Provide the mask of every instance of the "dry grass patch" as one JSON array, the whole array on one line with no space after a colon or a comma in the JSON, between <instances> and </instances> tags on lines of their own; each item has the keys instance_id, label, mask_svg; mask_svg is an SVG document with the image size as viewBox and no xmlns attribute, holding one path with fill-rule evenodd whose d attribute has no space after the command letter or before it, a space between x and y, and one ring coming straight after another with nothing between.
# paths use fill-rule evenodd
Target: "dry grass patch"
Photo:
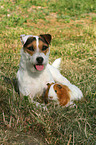
<instances>
[{"instance_id":1,"label":"dry grass patch","mask_svg":"<svg viewBox=\"0 0 96 145\"><path fill-rule=\"evenodd\" d=\"M69 144L82 144L86 145L95 144L95 120L96 116L95 111L96 102L95 104L96 91L95 82L96 84L95 63L95 55L96 45L95 41L96 37L96 22L95 13L96 12L82 15L78 14L77 7L76 7L74 12L71 3L65 6L72 9L66 9L66 16L65 13L65 9L62 9L62 4L64 7L64 1L57 6L54 1L48 3L44 1L26 1L20 0L22 1L1 2L2 9L1 18L2 23L1 28L0 42L1 44L1 59L0 64L1 68L0 75L0 83L1 81L0 90L0 144L37 144L41 145L46 144L54 145ZM76 107L72 108L66 108L54 105L53 102L48 105L48 110L46 111L41 108L36 106L28 101L28 97L26 96L22 99L14 89L14 87L12 83L12 79L16 77L16 72L17 72L20 59L20 50L22 46L19 38L21 34L30 34L37 35L43 33L49 33L53 36L52 42L50 48L51 48L50 57L49 59L51 64L56 58L61 57L62 61L60 70L63 75L69 79L72 83L76 85L82 90L84 95L84 99L80 101L75 101ZM87 1L86 7L90 7L90 12L95 4L91 3L91 8L89 2L91 1ZM75 11L78 16L79 17L73 17ZM77 6L77 1L73 3ZM56 11L60 7L61 11ZM83 13L83 6L82 11Z\"/></svg>"}]
</instances>

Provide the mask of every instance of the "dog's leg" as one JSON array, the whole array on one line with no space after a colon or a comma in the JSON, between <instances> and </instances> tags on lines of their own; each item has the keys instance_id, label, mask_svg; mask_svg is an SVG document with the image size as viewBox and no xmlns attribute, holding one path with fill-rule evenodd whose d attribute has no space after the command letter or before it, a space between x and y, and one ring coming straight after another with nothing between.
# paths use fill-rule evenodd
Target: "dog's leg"
<instances>
[{"instance_id":1,"label":"dog's leg","mask_svg":"<svg viewBox=\"0 0 96 145\"><path fill-rule=\"evenodd\" d=\"M43 110L47 110L47 106L44 104L38 103L40 102L33 101L32 103L36 105L36 107L39 107L43 109Z\"/></svg>"},{"instance_id":2,"label":"dog's leg","mask_svg":"<svg viewBox=\"0 0 96 145\"><path fill-rule=\"evenodd\" d=\"M67 107L71 107L69 108L73 107L71 108L76 107L77 107L76 103L75 105L73 101L70 101L69 103L64 106Z\"/></svg>"},{"instance_id":3,"label":"dog's leg","mask_svg":"<svg viewBox=\"0 0 96 145\"><path fill-rule=\"evenodd\" d=\"M68 86L72 93L71 97L72 95L72 100L77 100L82 98L83 96L83 95L80 89L76 86L70 83L70 81L69 81L63 76L61 74L59 71L59 70L52 66L48 64L48 68L50 71L55 82L58 83Z\"/></svg>"},{"instance_id":4,"label":"dog's leg","mask_svg":"<svg viewBox=\"0 0 96 145\"><path fill-rule=\"evenodd\" d=\"M39 107L43 109L43 110L47 110L47 109L46 105L42 103L42 104L38 102L33 100L34 96L33 98L30 94L29 97L29 102L33 104L37 107Z\"/></svg>"}]
</instances>

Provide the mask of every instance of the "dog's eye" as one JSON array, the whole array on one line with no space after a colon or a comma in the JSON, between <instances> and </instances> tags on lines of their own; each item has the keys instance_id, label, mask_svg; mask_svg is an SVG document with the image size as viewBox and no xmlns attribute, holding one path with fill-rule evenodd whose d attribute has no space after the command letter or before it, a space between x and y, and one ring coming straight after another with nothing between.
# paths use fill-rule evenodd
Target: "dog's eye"
<instances>
[{"instance_id":1,"label":"dog's eye","mask_svg":"<svg viewBox=\"0 0 96 145\"><path fill-rule=\"evenodd\" d=\"M49 47L44 45L42 49L42 51L44 51Z\"/></svg>"},{"instance_id":2,"label":"dog's eye","mask_svg":"<svg viewBox=\"0 0 96 145\"><path fill-rule=\"evenodd\" d=\"M34 51L34 50L33 46L31 46L27 48L28 50L33 51Z\"/></svg>"}]
</instances>

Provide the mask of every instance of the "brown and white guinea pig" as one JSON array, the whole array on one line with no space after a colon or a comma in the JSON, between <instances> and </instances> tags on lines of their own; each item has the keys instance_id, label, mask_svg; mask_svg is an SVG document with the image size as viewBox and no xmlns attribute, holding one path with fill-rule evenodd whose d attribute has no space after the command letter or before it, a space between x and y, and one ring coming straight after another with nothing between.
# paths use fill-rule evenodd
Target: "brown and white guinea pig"
<instances>
[{"instance_id":1,"label":"brown and white guinea pig","mask_svg":"<svg viewBox=\"0 0 96 145\"><path fill-rule=\"evenodd\" d=\"M57 102L57 104L60 104L62 106L68 106L74 103L72 101L76 100L80 100L83 96L82 92L79 88L72 84L69 84L68 86L56 83L48 83L47 85L47 89L46 89L44 97L45 103L47 103L51 100L53 100Z\"/></svg>"},{"instance_id":2,"label":"brown and white guinea pig","mask_svg":"<svg viewBox=\"0 0 96 145\"><path fill-rule=\"evenodd\" d=\"M56 83L50 83L52 84L48 83L47 86L48 86L46 92L45 90L44 100L45 98L45 103L48 103L50 101L48 100L53 100L57 102L57 104L60 104L61 106L65 106L70 104L70 96L71 98L70 94L71 90L65 85L63 85Z\"/></svg>"}]
</instances>

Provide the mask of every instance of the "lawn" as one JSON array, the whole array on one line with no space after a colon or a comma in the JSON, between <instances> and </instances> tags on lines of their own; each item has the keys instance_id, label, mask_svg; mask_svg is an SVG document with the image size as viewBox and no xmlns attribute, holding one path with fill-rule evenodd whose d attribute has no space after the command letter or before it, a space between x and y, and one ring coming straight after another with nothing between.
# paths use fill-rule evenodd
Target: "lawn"
<instances>
[{"instance_id":1,"label":"lawn","mask_svg":"<svg viewBox=\"0 0 96 145\"><path fill-rule=\"evenodd\" d=\"M1 59L0 64L1 68L0 73L0 134L0 144L24 145L48 145L95 145L96 133L96 0L70 0L72 1L64 0L44 0L39 1L35 0L12 0L8 1L0 0L0 28L0 43ZM49 60L50 64L57 58L61 57L62 61L60 70L62 74L71 82L76 85L82 90L84 97L81 101L75 101L76 106L72 108L68 107L54 106L53 102L48 105L47 110L45 110L41 107L37 107L29 102L27 96L22 100L14 89L14 87L11 80L16 78L16 73L19 67L20 55L20 50L22 46L20 40L20 34L31 34L36 35L43 34L48 33L52 35L52 41L50 47L50 56Z\"/></svg>"}]
</instances>

